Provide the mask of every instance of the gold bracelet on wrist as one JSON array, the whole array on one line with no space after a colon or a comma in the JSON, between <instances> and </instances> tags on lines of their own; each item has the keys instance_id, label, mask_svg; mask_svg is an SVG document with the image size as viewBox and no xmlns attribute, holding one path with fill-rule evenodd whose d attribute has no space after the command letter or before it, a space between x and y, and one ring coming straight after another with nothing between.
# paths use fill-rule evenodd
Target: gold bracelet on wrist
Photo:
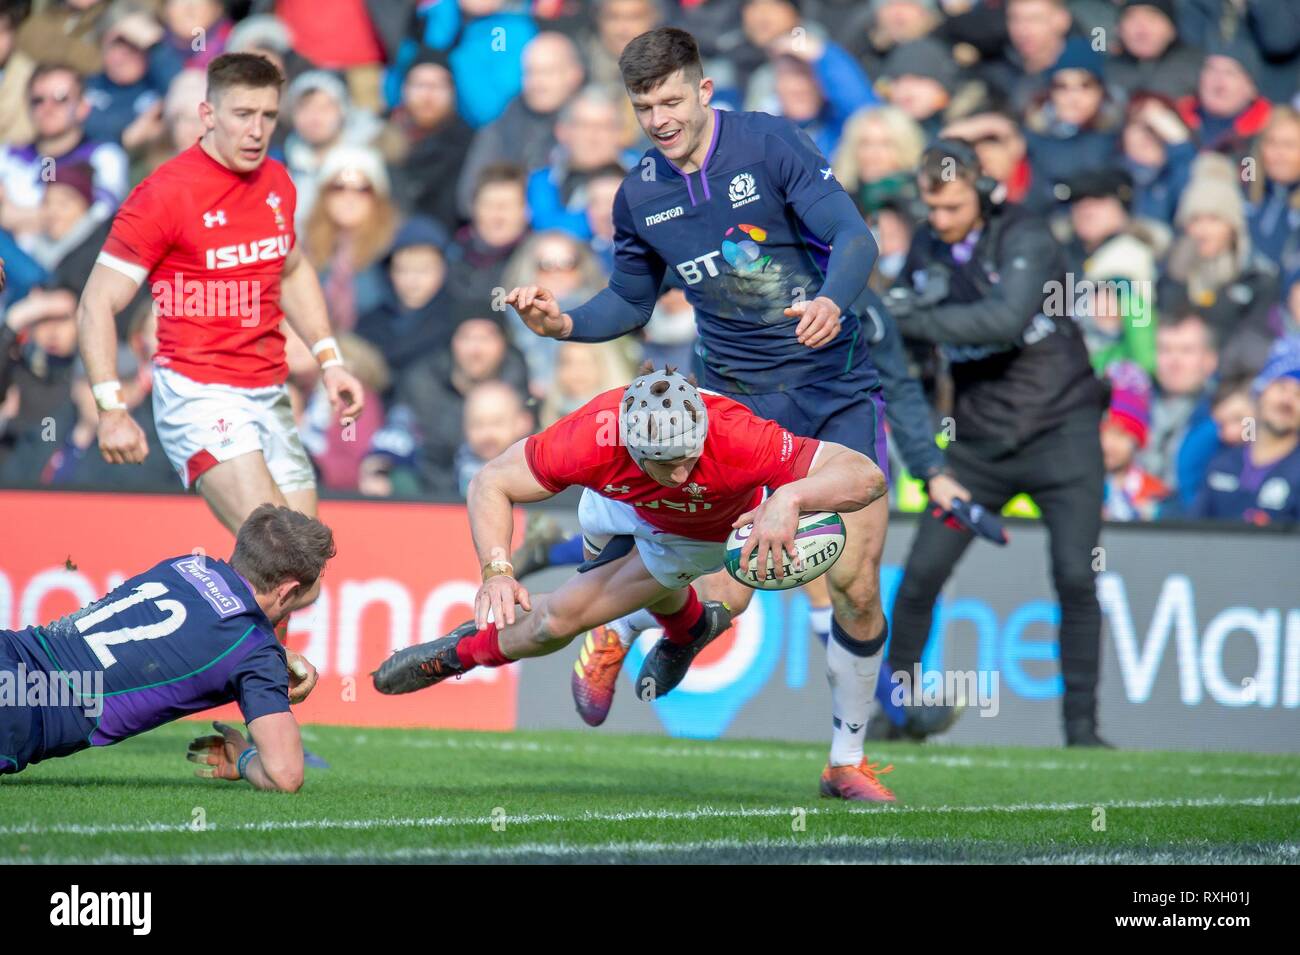
<instances>
[{"instance_id":1,"label":"gold bracelet on wrist","mask_svg":"<svg viewBox=\"0 0 1300 955\"><path fill-rule=\"evenodd\" d=\"M509 561L503 560L492 560L483 566L482 571L482 578L485 583L490 578L496 576L508 576L513 577L514 573L513 565Z\"/></svg>"}]
</instances>

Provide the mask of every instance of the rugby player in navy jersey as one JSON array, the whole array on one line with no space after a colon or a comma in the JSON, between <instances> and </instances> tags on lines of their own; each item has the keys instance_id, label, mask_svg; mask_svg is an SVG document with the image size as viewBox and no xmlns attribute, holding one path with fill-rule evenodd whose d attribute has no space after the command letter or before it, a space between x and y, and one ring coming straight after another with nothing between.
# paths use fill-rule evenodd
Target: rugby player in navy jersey
<instances>
[{"instance_id":1,"label":"rugby player in navy jersey","mask_svg":"<svg viewBox=\"0 0 1300 955\"><path fill-rule=\"evenodd\" d=\"M666 271L674 271L695 311L699 332L696 373L703 388L729 396L797 434L838 443L867 454L882 470L887 466L879 381L870 363L862 326L851 308L868 281L878 251L870 231L813 142L791 122L762 113L712 110L713 81L704 76L695 38L678 28L657 28L630 41L620 58L620 69L638 120L653 145L623 182L614 203L615 263L608 287L585 304L564 314L551 291L535 286L514 288L505 299L535 333L578 342L610 341L648 322ZM826 669L832 692L832 746L820 787L825 796L872 800L881 786L863 752L865 729L887 633L879 597L878 568L888 514L885 499L845 516L848 548L828 574L834 612ZM708 597L725 601L738 614L753 593L721 573L703 581Z\"/></svg>"},{"instance_id":2,"label":"rugby player in navy jersey","mask_svg":"<svg viewBox=\"0 0 1300 955\"><path fill-rule=\"evenodd\" d=\"M16 631L0 630L0 774L17 773L32 763L122 741L182 717L233 702L239 706L252 741L224 723L213 723L220 734L192 741L187 758L201 765L197 775L228 780L245 779L257 789L296 792L303 783L304 758L298 725L290 710L286 655L274 632L277 624L318 597L322 570L335 551L331 530L318 521L288 507L265 504L255 509L239 529L230 562L189 554L163 560L82 609L49 624Z\"/></svg>"}]
</instances>

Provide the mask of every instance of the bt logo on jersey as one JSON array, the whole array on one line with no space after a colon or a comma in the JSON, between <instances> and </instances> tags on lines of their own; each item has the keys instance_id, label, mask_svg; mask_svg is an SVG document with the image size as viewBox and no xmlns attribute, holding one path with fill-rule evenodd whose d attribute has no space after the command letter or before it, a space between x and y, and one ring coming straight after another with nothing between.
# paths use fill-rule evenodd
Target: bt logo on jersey
<instances>
[{"instance_id":1,"label":"bt logo on jersey","mask_svg":"<svg viewBox=\"0 0 1300 955\"><path fill-rule=\"evenodd\" d=\"M257 240L252 242L229 245L206 250L206 268L213 270L222 270L263 261L270 261L286 257L290 250L291 240L288 235L280 235Z\"/></svg>"}]
</instances>

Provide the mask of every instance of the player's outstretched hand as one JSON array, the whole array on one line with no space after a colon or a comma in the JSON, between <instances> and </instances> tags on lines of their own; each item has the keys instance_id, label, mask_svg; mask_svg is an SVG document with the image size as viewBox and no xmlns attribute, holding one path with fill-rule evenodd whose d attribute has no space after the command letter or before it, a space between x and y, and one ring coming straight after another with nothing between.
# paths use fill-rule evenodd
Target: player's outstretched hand
<instances>
[{"instance_id":1,"label":"player's outstretched hand","mask_svg":"<svg viewBox=\"0 0 1300 955\"><path fill-rule=\"evenodd\" d=\"M189 761L200 764L200 768L195 771L196 777L233 780L239 780L238 765L239 756L250 746L239 731L220 721L215 721L212 726L222 735L212 735L196 738L189 745L187 755Z\"/></svg>"},{"instance_id":2,"label":"player's outstretched hand","mask_svg":"<svg viewBox=\"0 0 1300 955\"><path fill-rule=\"evenodd\" d=\"M563 314L554 296L548 289L538 286L527 286L513 288L505 297L505 303L513 307L530 330L543 337L556 338L564 338L571 332L572 320Z\"/></svg>"},{"instance_id":3,"label":"player's outstretched hand","mask_svg":"<svg viewBox=\"0 0 1300 955\"><path fill-rule=\"evenodd\" d=\"M475 624L478 629L484 629L488 624L489 613L493 622L500 628L513 624L516 618L515 609L516 602L524 611L531 611L531 603L530 596L526 588L511 576L500 574L489 578L480 588L475 601Z\"/></svg>"},{"instance_id":4,"label":"player's outstretched hand","mask_svg":"<svg viewBox=\"0 0 1300 955\"><path fill-rule=\"evenodd\" d=\"M289 673L289 700L292 705L304 702L314 688L318 680L318 671L304 656L286 648L287 665Z\"/></svg>"},{"instance_id":5,"label":"player's outstretched hand","mask_svg":"<svg viewBox=\"0 0 1300 955\"><path fill-rule=\"evenodd\" d=\"M839 333L841 327L839 307L827 297L820 296L811 300L799 301L784 310L785 316L800 318L799 323L796 328L796 337L799 343L811 348L818 348L832 341Z\"/></svg>"},{"instance_id":6,"label":"player's outstretched hand","mask_svg":"<svg viewBox=\"0 0 1300 955\"><path fill-rule=\"evenodd\" d=\"M97 429L98 444L104 460L113 464L137 464L144 461L149 451L146 435L137 422L124 409L111 411L100 411Z\"/></svg>"},{"instance_id":7,"label":"player's outstretched hand","mask_svg":"<svg viewBox=\"0 0 1300 955\"><path fill-rule=\"evenodd\" d=\"M756 568L760 576L765 575L770 554L775 577L784 578L784 558L788 556L793 567L798 570L799 555L794 541L799 515L797 503L778 489L755 509L739 516L733 524L733 528L741 528L749 524L753 526L740 554L740 565L742 569L751 567L751 559L757 557Z\"/></svg>"},{"instance_id":8,"label":"player's outstretched hand","mask_svg":"<svg viewBox=\"0 0 1300 955\"><path fill-rule=\"evenodd\" d=\"M341 422L355 420L364 407L364 398L363 387L357 378L342 365L334 365L322 371L322 379L333 410Z\"/></svg>"}]
</instances>

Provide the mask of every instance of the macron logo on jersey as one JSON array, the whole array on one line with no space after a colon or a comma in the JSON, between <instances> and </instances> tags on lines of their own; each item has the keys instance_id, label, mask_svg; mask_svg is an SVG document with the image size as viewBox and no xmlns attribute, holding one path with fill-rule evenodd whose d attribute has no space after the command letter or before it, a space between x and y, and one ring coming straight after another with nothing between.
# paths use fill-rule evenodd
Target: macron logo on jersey
<instances>
[{"instance_id":1,"label":"macron logo on jersey","mask_svg":"<svg viewBox=\"0 0 1300 955\"><path fill-rule=\"evenodd\" d=\"M280 235L249 242L225 246L206 250L206 267L211 270L222 270L263 261L270 261L283 258L290 252L290 236Z\"/></svg>"},{"instance_id":2,"label":"macron logo on jersey","mask_svg":"<svg viewBox=\"0 0 1300 955\"><path fill-rule=\"evenodd\" d=\"M171 565L213 608L223 618L229 617L242 613L247 609L243 601L233 593L226 581L218 575L207 570L205 560L200 556L197 555L175 561Z\"/></svg>"},{"instance_id":3,"label":"macron logo on jersey","mask_svg":"<svg viewBox=\"0 0 1300 955\"><path fill-rule=\"evenodd\" d=\"M645 225L649 227L680 216L684 214L684 206L679 206L650 215L645 217Z\"/></svg>"}]
</instances>

